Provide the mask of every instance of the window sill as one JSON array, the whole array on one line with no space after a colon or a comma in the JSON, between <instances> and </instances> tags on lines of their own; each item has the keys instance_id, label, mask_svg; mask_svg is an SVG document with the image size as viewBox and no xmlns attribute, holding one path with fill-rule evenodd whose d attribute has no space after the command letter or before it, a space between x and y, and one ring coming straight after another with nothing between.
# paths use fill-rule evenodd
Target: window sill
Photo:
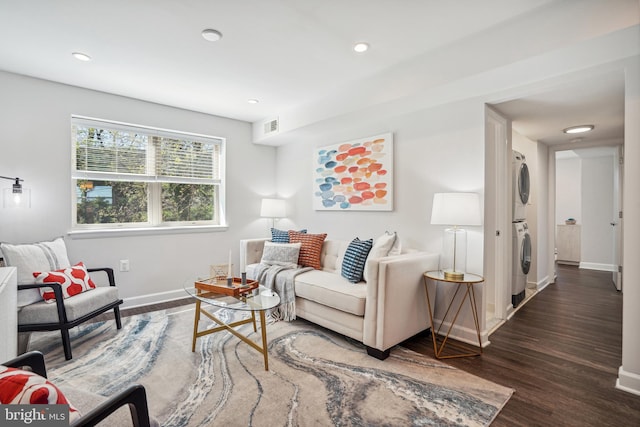
<instances>
[{"instance_id":1,"label":"window sill","mask_svg":"<svg viewBox=\"0 0 640 427\"><path fill-rule=\"evenodd\" d=\"M184 234L197 233L221 232L228 230L228 226L216 225L208 225L206 226L186 226L164 227L125 228L109 229L98 229L76 230L69 231L67 234L73 239L106 238L111 237L126 237L135 236L158 235Z\"/></svg>"}]
</instances>

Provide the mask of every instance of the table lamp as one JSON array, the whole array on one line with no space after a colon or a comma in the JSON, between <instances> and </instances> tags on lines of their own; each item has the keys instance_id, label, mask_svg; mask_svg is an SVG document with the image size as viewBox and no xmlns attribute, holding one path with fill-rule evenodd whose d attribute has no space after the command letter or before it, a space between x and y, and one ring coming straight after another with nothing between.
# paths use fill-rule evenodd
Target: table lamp
<instances>
[{"instance_id":1,"label":"table lamp","mask_svg":"<svg viewBox=\"0 0 640 427\"><path fill-rule=\"evenodd\" d=\"M466 231L459 226L476 226L481 225L479 198L477 193L435 193L433 199L431 224L452 226L445 229L443 237L443 252L441 256L440 268L446 280L463 280L466 269L467 238Z\"/></svg>"},{"instance_id":2,"label":"table lamp","mask_svg":"<svg viewBox=\"0 0 640 427\"><path fill-rule=\"evenodd\" d=\"M272 227L275 227L275 220L286 216L286 203L284 199L262 199L261 210L260 217L272 218Z\"/></svg>"}]
</instances>

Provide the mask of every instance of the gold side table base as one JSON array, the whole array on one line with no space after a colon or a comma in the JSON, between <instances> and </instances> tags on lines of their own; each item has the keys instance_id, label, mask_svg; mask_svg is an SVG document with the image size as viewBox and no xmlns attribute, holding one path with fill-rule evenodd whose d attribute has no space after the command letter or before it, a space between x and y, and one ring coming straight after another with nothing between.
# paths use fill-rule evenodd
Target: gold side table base
<instances>
[{"instance_id":1,"label":"gold side table base","mask_svg":"<svg viewBox=\"0 0 640 427\"><path fill-rule=\"evenodd\" d=\"M431 333L434 350L434 354L437 359L446 359L478 356L482 355L483 350L480 335L479 319L475 297L474 284L484 281L480 276L478 280L453 279L435 276L429 273L424 273L423 280L426 294L431 326ZM469 300L477 335L479 351L442 355L443 351L447 343L451 331L466 300ZM431 305L431 301L428 290L427 280L440 281L457 284L453 297L451 299L441 322L437 329L435 328L434 315ZM441 335L441 330L443 326L459 292L464 287L466 289L453 318L443 338L441 343L438 343L438 336Z\"/></svg>"},{"instance_id":2,"label":"gold side table base","mask_svg":"<svg viewBox=\"0 0 640 427\"><path fill-rule=\"evenodd\" d=\"M251 318L245 319L230 323L223 322L212 314L201 308L201 301L196 299L196 304L192 344L192 352L194 352L197 338L225 330L231 333L252 347L260 353L263 354L265 371L268 371L268 357L267 344L266 323L264 310L259 310L260 318L262 341L262 347L233 328L242 325L249 323L253 324L254 332L257 332L255 311L251 311ZM198 331L198 326L200 319L200 314L202 314L218 324L219 326L209 329Z\"/></svg>"}]
</instances>

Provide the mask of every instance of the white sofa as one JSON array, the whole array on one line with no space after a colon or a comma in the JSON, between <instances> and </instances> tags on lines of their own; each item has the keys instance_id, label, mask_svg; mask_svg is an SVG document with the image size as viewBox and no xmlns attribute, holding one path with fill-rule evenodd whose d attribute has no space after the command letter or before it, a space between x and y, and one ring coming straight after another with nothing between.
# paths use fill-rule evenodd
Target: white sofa
<instances>
[{"instance_id":1,"label":"white sofa","mask_svg":"<svg viewBox=\"0 0 640 427\"><path fill-rule=\"evenodd\" d=\"M392 347L428 328L430 324L423 279L423 272L438 269L439 254L413 251L399 255L367 260L370 275L368 282L351 283L341 275L342 258L349 245L349 241L325 240L322 247L321 260L322 269L304 272L295 277L295 308L297 316L362 342L366 346L368 354L382 360L388 356ZM242 271L246 271L248 278L255 279L255 273L260 262L265 242L270 239L248 239L240 241L240 262ZM428 281L430 300L435 301L436 284Z\"/></svg>"}]
</instances>

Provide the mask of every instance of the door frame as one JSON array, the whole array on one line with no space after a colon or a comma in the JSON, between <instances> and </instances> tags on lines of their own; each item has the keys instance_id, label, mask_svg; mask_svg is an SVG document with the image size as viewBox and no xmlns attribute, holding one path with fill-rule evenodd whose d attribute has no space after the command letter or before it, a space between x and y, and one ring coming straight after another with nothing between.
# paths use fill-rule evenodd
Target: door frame
<instances>
[{"instance_id":1,"label":"door frame","mask_svg":"<svg viewBox=\"0 0 640 427\"><path fill-rule=\"evenodd\" d=\"M494 285L494 294L486 297L485 301L494 300L494 316L501 323L507 320L509 312L512 308L510 294L510 278L512 271L512 227L511 218L513 199L512 183L511 134L511 121L499 113L489 105L485 103L485 172L484 253L484 269L485 279Z\"/></svg>"}]
</instances>

